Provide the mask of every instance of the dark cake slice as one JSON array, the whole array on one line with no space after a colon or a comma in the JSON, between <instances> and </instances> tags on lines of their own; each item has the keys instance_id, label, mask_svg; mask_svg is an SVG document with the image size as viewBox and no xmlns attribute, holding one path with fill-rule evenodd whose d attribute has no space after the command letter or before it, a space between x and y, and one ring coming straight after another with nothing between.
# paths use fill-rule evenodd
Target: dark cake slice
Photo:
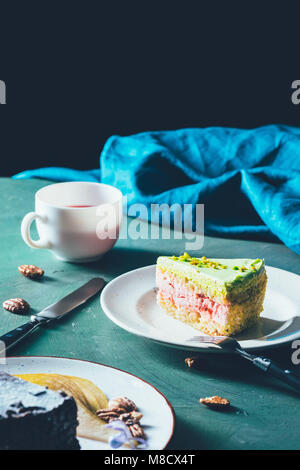
<instances>
[{"instance_id":1,"label":"dark cake slice","mask_svg":"<svg viewBox=\"0 0 300 470\"><path fill-rule=\"evenodd\" d=\"M77 407L74 399L61 392L56 392L44 387L30 383L0 371L0 450L22 450L26 449L35 450L71 450L80 449L78 441L76 437L76 428L78 424L77 417Z\"/></svg>"}]
</instances>

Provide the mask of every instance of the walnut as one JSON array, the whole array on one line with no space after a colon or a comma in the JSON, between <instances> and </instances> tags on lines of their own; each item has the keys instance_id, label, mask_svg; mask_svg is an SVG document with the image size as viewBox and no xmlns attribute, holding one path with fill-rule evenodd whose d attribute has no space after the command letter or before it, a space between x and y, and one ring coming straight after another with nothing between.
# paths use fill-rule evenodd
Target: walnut
<instances>
[{"instance_id":1,"label":"walnut","mask_svg":"<svg viewBox=\"0 0 300 470\"><path fill-rule=\"evenodd\" d=\"M18 314L24 314L28 312L30 308L30 306L24 299L18 298L13 298L15 299L10 299L5 301L3 304L3 308L13 313Z\"/></svg>"},{"instance_id":2,"label":"walnut","mask_svg":"<svg viewBox=\"0 0 300 470\"><path fill-rule=\"evenodd\" d=\"M198 355L193 357L188 357L185 359L185 363L189 368L194 367L199 367L201 362Z\"/></svg>"},{"instance_id":3,"label":"walnut","mask_svg":"<svg viewBox=\"0 0 300 470\"><path fill-rule=\"evenodd\" d=\"M97 414L99 418L108 423L112 421L119 420L124 422L130 431L133 437L138 438L144 438L145 434L140 424L143 414L138 411L137 407L133 401L126 397L118 397L111 399L108 403L108 408L98 410Z\"/></svg>"},{"instance_id":4,"label":"walnut","mask_svg":"<svg viewBox=\"0 0 300 470\"><path fill-rule=\"evenodd\" d=\"M98 410L97 413L98 417L104 421L108 423L115 420L119 419L120 417L119 413L116 412L111 410L104 409L102 410Z\"/></svg>"},{"instance_id":5,"label":"walnut","mask_svg":"<svg viewBox=\"0 0 300 470\"><path fill-rule=\"evenodd\" d=\"M118 397L110 400L109 401L108 406L110 409L115 408L122 408L123 410L128 412L137 410L137 408L134 402L128 398L126 397Z\"/></svg>"},{"instance_id":6,"label":"walnut","mask_svg":"<svg viewBox=\"0 0 300 470\"><path fill-rule=\"evenodd\" d=\"M228 399L217 396L213 396L211 397L201 398L200 401L200 403L205 405L212 409L221 410L228 408L230 406L230 402Z\"/></svg>"},{"instance_id":7,"label":"walnut","mask_svg":"<svg viewBox=\"0 0 300 470\"><path fill-rule=\"evenodd\" d=\"M44 270L33 265L22 265L17 268L22 275L31 279L37 279L41 278L44 274Z\"/></svg>"},{"instance_id":8,"label":"walnut","mask_svg":"<svg viewBox=\"0 0 300 470\"><path fill-rule=\"evenodd\" d=\"M120 416L120 420L124 421L127 425L129 425L137 423L142 419L143 415L144 414L135 411L131 411L133 412L123 413Z\"/></svg>"},{"instance_id":9,"label":"walnut","mask_svg":"<svg viewBox=\"0 0 300 470\"><path fill-rule=\"evenodd\" d=\"M145 438L145 434L144 431L141 426L137 423L129 426L129 429L131 433L134 438Z\"/></svg>"}]
</instances>

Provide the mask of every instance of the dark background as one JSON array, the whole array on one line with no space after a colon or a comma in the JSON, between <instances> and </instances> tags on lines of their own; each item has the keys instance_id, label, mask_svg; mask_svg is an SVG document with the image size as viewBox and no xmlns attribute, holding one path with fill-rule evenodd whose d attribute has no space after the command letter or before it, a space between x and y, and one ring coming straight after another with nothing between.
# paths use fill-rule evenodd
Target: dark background
<instances>
[{"instance_id":1,"label":"dark background","mask_svg":"<svg viewBox=\"0 0 300 470\"><path fill-rule=\"evenodd\" d=\"M45 166L68 166L79 169L98 168L100 151L106 139L113 134L125 135L147 130L172 129L183 127L224 126L250 128L271 123L300 124L300 105L296 106L291 103L291 82L300 78L299 61L299 32L300 16L295 2L284 2L280 8L272 2L145 2L91 2L28 2L1 5L0 18L0 78L7 84L7 106L0 106L0 175L11 175L24 169Z\"/></svg>"}]
</instances>

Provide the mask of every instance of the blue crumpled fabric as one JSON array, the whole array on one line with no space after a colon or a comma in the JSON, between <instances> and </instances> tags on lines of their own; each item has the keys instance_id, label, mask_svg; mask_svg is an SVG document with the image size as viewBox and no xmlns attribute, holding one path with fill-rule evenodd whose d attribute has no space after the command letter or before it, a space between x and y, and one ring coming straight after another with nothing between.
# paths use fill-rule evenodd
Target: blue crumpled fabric
<instances>
[{"instance_id":1,"label":"blue crumpled fabric","mask_svg":"<svg viewBox=\"0 0 300 470\"><path fill-rule=\"evenodd\" d=\"M81 171L63 168L44 168L26 171L13 176L18 179L36 177L59 181L99 181L118 187L128 198L128 204L143 203L149 207L151 203L162 204L205 204L205 234L238 238L269 240L280 240L291 249L300 254L300 128L278 125L270 125L250 130L214 127L201 129L196 128L167 131L146 132L126 137L113 136L108 139L100 157L100 170Z\"/></svg>"}]
</instances>

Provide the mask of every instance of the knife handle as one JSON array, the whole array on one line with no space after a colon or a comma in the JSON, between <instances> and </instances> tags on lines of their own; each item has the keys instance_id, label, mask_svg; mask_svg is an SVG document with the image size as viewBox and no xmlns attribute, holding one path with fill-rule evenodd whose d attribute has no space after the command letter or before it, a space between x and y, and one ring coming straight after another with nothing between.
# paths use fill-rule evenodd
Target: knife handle
<instances>
[{"instance_id":1,"label":"knife handle","mask_svg":"<svg viewBox=\"0 0 300 470\"><path fill-rule=\"evenodd\" d=\"M276 378L281 380L300 392L300 378L287 369L284 369L278 366L273 362L269 359L261 357L254 357L253 364L261 369L270 375L275 376Z\"/></svg>"},{"instance_id":2,"label":"knife handle","mask_svg":"<svg viewBox=\"0 0 300 470\"><path fill-rule=\"evenodd\" d=\"M282 369L275 364L271 363L268 370L268 373L271 374L281 380L282 380L291 386L299 391L300 391L300 378L298 377L289 370L287 369Z\"/></svg>"},{"instance_id":3,"label":"knife handle","mask_svg":"<svg viewBox=\"0 0 300 470\"><path fill-rule=\"evenodd\" d=\"M33 318L31 321L24 324L12 330L5 334L0 337L0 341L4 342L6 352L9 349L38 327L42 322L43 321L39 320ZM3 353L3 347L1 351L2 355Z\"/></svg>"}]
</instances>

